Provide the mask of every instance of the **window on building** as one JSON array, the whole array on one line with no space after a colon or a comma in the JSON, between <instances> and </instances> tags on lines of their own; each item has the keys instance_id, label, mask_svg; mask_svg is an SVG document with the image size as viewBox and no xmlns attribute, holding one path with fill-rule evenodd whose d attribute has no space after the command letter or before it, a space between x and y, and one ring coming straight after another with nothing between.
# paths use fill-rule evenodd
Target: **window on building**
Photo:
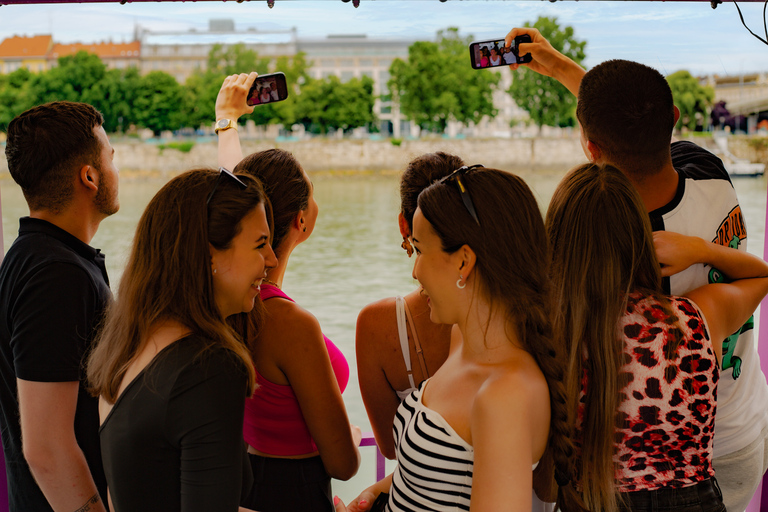
<instances>
[{"instance_id":1,"label":"window on building","mask_svg":"<svg viewBox=\"0 0 768 512\"><path fill-rule=\"evenodd\" d=\"M339 65L343 67L351 67L355 66L355 64L354 59L339 59Z\"/></svg>"},{"instance_id":2,"label":"window on building","mask_svg":"<svg viewBox=\"0 0 768 512\"><path fill-rule=\"evenodd\" d=\"M341 76L341 80L342 82L346 82L354 78L354 71L342 71Z\"/></svg>"}]
</instances>

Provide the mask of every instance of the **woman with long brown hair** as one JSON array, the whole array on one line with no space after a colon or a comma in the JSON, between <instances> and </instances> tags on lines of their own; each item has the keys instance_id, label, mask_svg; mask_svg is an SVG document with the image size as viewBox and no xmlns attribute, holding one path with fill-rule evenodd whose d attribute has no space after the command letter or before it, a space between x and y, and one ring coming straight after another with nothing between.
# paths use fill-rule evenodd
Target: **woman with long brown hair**
<instances>
[{"instance_id":1,"label":"woman with long brown hair","mask_svg":"<svg viewBox=\"0 0 768 512\"><path fill-rule=\"evenodd\" d=\"M394 438L392 428L396 412L401 402L425 380L435 373L447 358L451 339L451 326L431 322L427 298L419 288L406 295L382 299L363 308L357 318L356 339L356 358L361 393L379 450L386 458L395 459ZM409 163L400 179L401 210L398 214L398 222L403 241L402 246L410 258L413 252L411 241L414 215L419 194L432 183L464 165L459 157L441 152L420 155Z\"/></svg>"},{"instance_id":2,"label":"woman with long brown hair","mask_svg":"<svg viewBox=\"0 0 768 512\"><path fill-rule=\"evenodd\" d=\"M259 388L246 402L244 434L254 475L254 486L245 506L264 512L319 512L332 510L331 478L347 480L356 473L360 463L358 448L360 428L350 426L342 396L349 378L349 367L343 353L324 335L316 318L289 297L283 289L283 281L292 251L312 235L318 214L313 184L297 160L287 151L276 149L261 151L242 158L236 130L219 132L219 154L221 163L239 161L234 170L256 177L262 182L273 209L274 221L273 244L279 263L269 271L261 290L266 313L262 330L249 339ZM244 101L255 74L230 76L225 80L217 99L216 109L218 118L234 119L251 110Z\"/></svg>"},{"instance_id":3,"label":"woman with long brown hair","mask_svg":"<svg viewBox=\"0 0 768 512\"><path fill-rule=\"evenodd\" d=\"M266 271L278 264L270 245L270 207L260 183L250 176L236 176L226 170L199 169L184 173L168 182L151 200L139 222L130 255L114 302L109 308L103 329L87 364L88 379L94 393L100 395L101 439L103 461L114 511L237 511L243 493L245 449L242 436L243 400L254 390L254 374L251 356L241 337L225 319L252 310Z\"/></svg>"},{"instance_id":4,"label":"woman with long brown hair","mask_svg":"<svg viewBox=\"0 0 768 512\"><path fill-rule=\"evenodd\" d=\"M712 467L712 438L715 425L716 392L722 340L742 326L768 291L768 264L752 255L695 238L665 232L653 233L643 203L626 176L611 166L586 164L571 171L556 189L545 219L552 251L552 275L555 288L554 325L556 338L568 354L566 378L570 417L576 428L577 457L558 467L560 486L581 497L589 510L642 512L662 509L710 512L725 511ZM687 293L685 297L664 296L660 279L696 263L707 263L735 281L729 284L710 284ZM560 508L570 510L567 502Z\"/></svg>"},{"instance_id":5,"label":"woman with long brown hair","mask_svg":"<svg viewBox=\"0 0 768 512\"><path fill-rule=\"evenodd\" d=\"M413 221L412 241L417 255L413 273L424 289L433 323L457 324L463 340L436 373L408 397L398 409L394 427L398 466L393 474L369 488L350 504L349 510L365 510L386 491L386 511L531 510L532 468L541 460L548 442L555 461L560 464L572 451L565 408L562 366L551 337L551 312L548 247L542 216L532 193L522 179L508 172L464 166L421 192Z\"/></svg>"}]
</instances>

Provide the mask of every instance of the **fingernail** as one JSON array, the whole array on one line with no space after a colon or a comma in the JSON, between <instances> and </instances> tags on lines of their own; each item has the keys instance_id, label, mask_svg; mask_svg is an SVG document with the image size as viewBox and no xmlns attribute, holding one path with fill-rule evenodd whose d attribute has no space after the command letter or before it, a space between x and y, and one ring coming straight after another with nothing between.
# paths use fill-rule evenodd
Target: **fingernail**
<instances>
[{"instance_id":1,"label":"fingernail","mask_svg":"<svg viewBox=\"0 0 768 512\"><path fill-rule=\"evenodd\" d=\"M340 498L338 496L334 496L333 500L334 506L338 505Z\"/></svg>"},{"instance_id":2,"label":"fingernail","mask_svg":"<svg viewBox=\"0 0 768 512\"><path fill-rule=\"evenodd\" d=\"M368 503L367 500L363 499L364 500L360 500L359 503L360 506L364 506Z\"/></svg>"}]
</instances>

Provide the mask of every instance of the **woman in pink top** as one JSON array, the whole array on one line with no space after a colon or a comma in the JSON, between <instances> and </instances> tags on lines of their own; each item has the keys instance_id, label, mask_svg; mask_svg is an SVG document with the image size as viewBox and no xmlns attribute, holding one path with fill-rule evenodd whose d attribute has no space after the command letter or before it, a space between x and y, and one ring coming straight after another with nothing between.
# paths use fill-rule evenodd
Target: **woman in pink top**
<instances>
[{"instance_id":1,"label":"woman in pink top","mask_svg":"<svg viewBox=\"0 0 768 512\"><path fill-rule=\"evenodd\" d=\"M219 131L219 160L261 180L272 204L274 223L272 244L278 259L278 265L271 269L262 286L261 295L267 314L256 337L250 340L258 387L252 399L247 399L244 428L255 484L246 506L262 512L333 511L330 479L348 480L357 472L360 461L357 445L360 439L360 428L350 426L341 394L349 379L349 368L343 355L323 334L316 318L296 303L281 290L291 252L312 234L318 213L311 182L295 158L286 151L275 149L255 153L240 161L242 155L236 130ZM225 80L216 103L217 118L235 121L241 115L253 111L246 104L247 93L257 74L233 75Z\"/></svg>"}]
</instances>

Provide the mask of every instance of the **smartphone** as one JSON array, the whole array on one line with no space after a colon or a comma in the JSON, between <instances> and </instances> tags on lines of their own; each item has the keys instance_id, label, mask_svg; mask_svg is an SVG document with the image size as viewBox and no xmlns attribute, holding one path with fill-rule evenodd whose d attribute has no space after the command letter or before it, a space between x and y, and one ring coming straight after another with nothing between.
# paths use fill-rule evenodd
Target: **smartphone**
<instances>
[{"instance_id":1,"label":"smartphone","mask_svg":"<svg viewBox=\"0 0 768 512\"><path fill-rule=\"evenodd\" d=\"M388 504L389 493L382 492L378 496L374 502L368 512L384 512L386 508L387 502Z\"/></svg>"},{"instance_id":2,"label":"smartphone","mask_svg":"<svg viewBox=\"0 0 768 512\"><path fill-rule=\"evenodd\" d=\"M523 34L514 39L511 46L505 47L505 39L497 40L472 42L469 47L471 63L474 69L479 69L531 62L532 57L529 53L523 56L519 56L517 48L520 43L530 43L531 39L529 35Z\"/></svg>"},{"instance_id":3,"label":"smartphone","mask_svg":"<svg viewBox=\"0 0 768 512\"><path fill-rule=\"evenodd\" d=\"M247 101L247 105L251 106L268 103L272 103L284 100L288 97L288 92L285 74L281 72L257 76L248 94Z\"/></svg>"}]
</instances>

